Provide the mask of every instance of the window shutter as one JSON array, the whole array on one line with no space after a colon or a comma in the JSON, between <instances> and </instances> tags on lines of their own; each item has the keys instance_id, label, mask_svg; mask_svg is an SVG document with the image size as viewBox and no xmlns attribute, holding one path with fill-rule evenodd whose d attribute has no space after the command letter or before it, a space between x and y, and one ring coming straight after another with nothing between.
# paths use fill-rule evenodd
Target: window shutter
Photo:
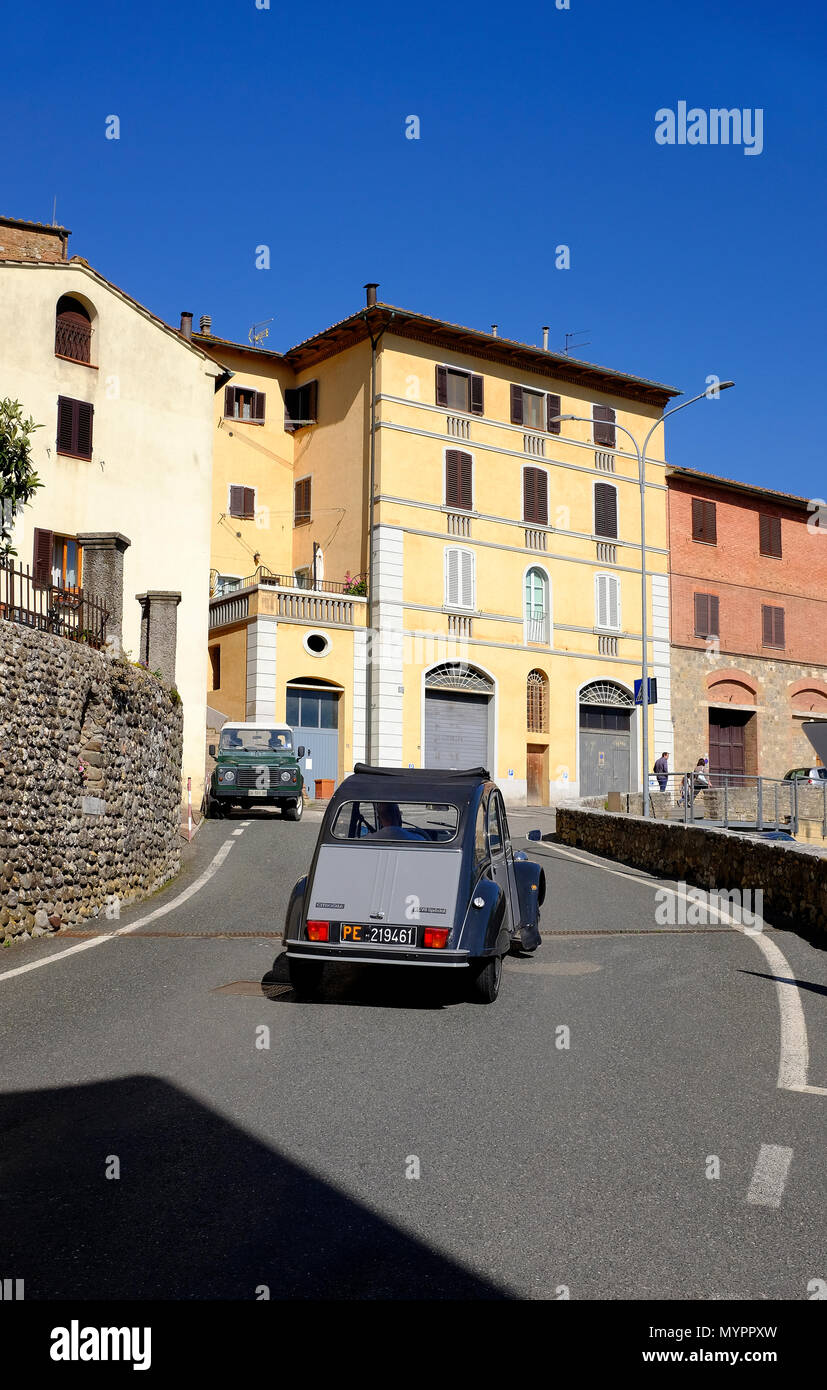
<instances>
[{"instance_id":1,"label":"window shutter","mask_svg":"<svg viewBox=\"0 0 827 1390\"><path fill-rule=\"evenodd\" d=\"M472 374L470 379L471 383L470 395L471 403L471 413L478 415L484 415L484 378L480 375Z\"/></svg>"},{"instance_id":2,"label":"window shutter","mask_svg":"<svg viewBox=\"0 0 827 1390\"><path fill-rule=\"evenodd\" d=\"M693 539L712 544L717 544L716 511L716 504L702 499L693 499L692 514Z\"/></svg>"},{"instance_id":3,"label":"window shutter","mask_svg":"<svg viewBox=\"0 0 827 1390\"><path fill-rule=\"evenodd\" d=\"M311 478L306 478L296 482L294 490L294 524L309 521L311 517Z\"/></svg>"},{"instance_id":4,"label":"window shutter","mask_svg":"<svg viewBox=\"0 0 827 1390\"><path fill-rule=\"evenodd\" d=\"M225 418L234 418L235 387L227 386L225 389L224 414Z\"/></svg>"},{"instance_id":5,"label":"window shutter","mask_svg":"<svg viewBox=\"0 0 827 1390\"><path fill-rule=\"evenodd\" d=\"M782 554L781 539L781 519L777 517L771 517L762 514L759 518L760 528L760 552L765 555L780 558Z\"/></svg>"},{"instance_id":6,"label":"window shutter","mask_svg":"<svg viewBox=\"0 0 827 1390\"><path fill-rule=\"evenodd\" d=\"M462 607L472 608L474 604L473 563L473 556L471 552L464 550L459 552L461 564L460 602Z\"/></svg>"},{"instance_id":7,"label":"window shutter","mask_svg":"<svg viewBox=\"0 0 827 1390\"><path fill-rule=\"evenodd\" d=\"M785 610L782 608L775 608L775 615L774 635L776 645L782 649L785 645Z\"/></svg>"},{"instance_id":8,"label":"window shutter","mask_svg":"<svg viewBox=\"0 0 827 1390\"><path fill-rule=\"evenodd\" d=\"M447 406L447 369L443 366L436 366L436 387L435 396L437 405Z\"/></svg>"},{"instance_id":9,"label":"window shutter","mask_svg":"<svg viewBox=\"0 0 827 1390\"><path fill-rule=\"evenodd\" d=\"M720 636L719 617L719 597L714 595L709 595L709 622L708 635L713 636Z\"/></svg>"},{"instance_id":10,"label":"window shutter","mask_svg":"<svg viewBox=\"0 0 827 1390\"><path fill-rule=\"evenodd\" d=\"M512 384L510 389L511 397L511 422L515 424L523 424L523 392L521 387Z\"/></svg>"},{"instance_id":11,"label":"window shutter","mask_svg":"<svg viewBox=\"0 0 827 1390\"><path fill-rule=\"evenodd\" d=\"M302 418L306 418L309 421L316 422L318 417L318 381L315 379L305 384L304 388L306 395L306 415Z\"/></svg>"},{"instance_id":12,"label":"window shutter","mask_svg":"<svg viewBox=\"0 0 827 1390\"><path fill-rule=\"evenodd\" d=\"M601 405L593 405L593 414L594 443L614 449L616 443L615 420L615 412L613 408Z\"/></svg>"},{"instance_id":13,"label":"window shutter","mask_svg":"<svg viewBox=\"0 0 827 1390\"><path fill-rule=\"evenodd\" d=\"M594 489L594 535L617 539L617 494L615 488L610 484L597 483Z\"/></svg>"},{"instance_id":14,"label":"window shutter","mask_svg":"<svg viewBox=\"0 0 827 1390\"><path fill-rule=\"evenodd\" d=\"M451 507L459 507L459 466L460 452L455 450L447 450L446 458L445 505Z\"/></svg>"},{"instance_id":15,"label":"window shutter","mask_svg":"<svg viewBox=\"0 0 827 1390\"><path fill-rule=\"evenodd\" d=\"M91 459L92 451L92 430L94 406L86 402L79 401L75 403L77 424L75 452L82 457Z\"/></svg>"},{"instance_id":16,"label":"window shutter","mask_svg":"<svg viewBox=\"0 0 827 1390\"><path fill-rule=\"evenodd\" d=\"M453 607L458 606L459 598L459 550L450 547L446 552L446 575L445 598L446 606Z\"/></svg>"},{"instance_id":17,"label":"window shutter","mask_svg":"<svg viewBox=\"0 0 827 1390\"><path fill-rule=\"evenodd\" d=\"M704 540L704 502L700 499L692 498L692 539L699 541Z\"/></svg>"},{"instance_id":18,"label":"window shutter","mask_svg":"<svg viewBox=\"0 0 827 1390\"><path fill-rule=\"evenodd\" d=\"M255 519L255 488L243 488L243 519Z\"/></svg>"},{"instance_id":19,"label":"window shutter","mask_svg":"<svg viewBox=\"0 0 827 1390\"><path fill-rule=\"evenodd\" d=\"M556 434L561 434L561 421L553 418L559 416L561 412L561 396L554 394L547 395L547 429L549 433Z\"/></svg>"},{"instance_id":20,"label":"window shutter","mask_svg":"<svg viewBox=\"0 0 827 1390\"><path fill-rule=\"evenodd\" d=\"M59 453L73 453L73 441L74 437L73 420L73 400L58 396L57 433L56 446Z\"/></svg>"},{"instance_id":21,"label":"window shutter","mask_svg":"<svg viewBox=\"0 0 827 1390\"><path fill-rule=\"evenodd\" d=\"M785 609L762 604L762 639L763 645L783 648L785 644Z\"/></svg>"},{"instance_id":22,"label":"window shutter","mask_svg":"<svg viewBox=\"0 0 827 1390\"><path fill-rule=\"evenodd\" d=\"M548 525L548 475L545 470L539 468L536 472L536 519L539 524Z\"/></svg>"},{"instance_id":23,"label":"window shutter","mask_svg":"<svg viewBox=\"0 0 827 1390\"><path fill-rule=\"evenodd\" d=\"M472 507L472 458L470 454L463 452L458 452L457 456L458 472L458 497L457 504L460 509L471 511Z\"/></svg>"},{"instance_id":24,"label":"window shutter","mask_svg":"<svg viewBox=\"0 0 827 1390\"><path fill-rule=\"evenodd\" d=\"M695 635L706 637L709 633L709 609L708 596L703 593L695 593L694 598L695 620Z\"/></svg>"},{"instance_id":25,"label":"window shutter","mask_svg":"<svg viewBox=\"0 0 827 1390\"><path fill-rule=\"evenodd\" d=\"M600 628L606 628L608 625L608 581L609 577L604 575L599 575L597 579L596 592L597 596L596 603L596 625Z\"/></svg>"},{"instance_id":26,"label":"window shutter","mask_svg":"<svg viewBox=\"0 0 827 1390\"><path fill-rule=\"evenodd\" d=\"M244 512L244 494L245 490L243 486L231 485L230 489L229 506L230 515L236 517L242 517Z\"/></svg>"},{"instance_id":27,"label":"window shutter","mask_svg":"<svg viewBox=\"0 0 827 1390\"><path fill-rule=\"evenodd\" d=\"M266 393L257 392L254 394L253 411L253 418L257 421L265 421L265 411Z\"/></svg>"},{"instance_id":28,"label":"window shutter","mask_svg":"<svg viewBox=\"0 0 827 1390\"><path fill-rule=\"evenodd\" d=\"M524 468L523 473L524 503L524 520L530 523L536 521L536 494L535 475L537 470L530 468Z\"/></svg>"},{"instance_id":29,"label":"window shutter","mask_svg":"<svg viewBox=\"0 0 827 1390\"><path fill-rule=\"evenodd\" d=\"M619 629L619 582L615 577L607 576L608 594L608 615L610 628Z\"/></svg>"},{"instance_id":30,"label":"window shutter","mask_svg":"<svg viewBox=\"0 0 827 1390\"><path fill-rule=\"evenodd\" d=\"M52 579L52 561L54 545L54 535L52 531L35 527L33 539L33 579L36 586L41 587L49 586Z\"/></svg>"}]
</instances>

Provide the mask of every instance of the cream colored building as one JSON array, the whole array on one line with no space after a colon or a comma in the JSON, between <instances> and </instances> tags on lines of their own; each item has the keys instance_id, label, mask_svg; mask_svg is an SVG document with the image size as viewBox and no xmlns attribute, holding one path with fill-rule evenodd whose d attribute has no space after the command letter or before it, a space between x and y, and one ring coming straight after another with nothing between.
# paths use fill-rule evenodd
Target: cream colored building
<instances>
[{"instance_id":1,"label":"cream colored building","mask_svg":"<svg viewBox=\"0 0 827 1390\"><path fill-rule=\"evenodd\" d=\"M250 389L266 392L266 422L231 420L235 397L217 398L216 438L223 440L213 501L214 569L225 565L225 538L217 549L216 522L233 482L260 489L268 514L237 526L257 562L212 600L210 704L235 717L264 715L293 723L300 691L330 689L338 733L334 767L337 780L361 757L386 765L450 767L486 763L510 800L539 802L642 787L640 710L634 707L634 685L642 666L640 493L637 457L624 428L640 443L676 391L653 382L376 302L370 286L366 308L280 355L231 345L207 333L195 337L230 370L243 402ZM658 702L649 710L649 761L671 747L666 485L663 431L656 429L647 454L645 488L648 670L658 680ZM368 603L345 593L347 576L368 574ZM325 580L314 583L313 555L322 546ZM282 518L292 513L292 549L288 551Z\"/></svg>"},{"instance_id":2,"label":"cream colored building","mask_svg":"<svg viewBox=\"0 0 827 1390\"><path fill-rule=\"evenodd\" d=\"M184 707L183 780L192 777L194 804L199 805L203 785L214 395L222 371L205 352L143 308L78 257L64 259L67 233L62 230L0 219L0 394L19 401L40 426L33 438L33 460L44 485L17 518L13 538L18 560L69 588L84 583L84 556L76 537L91 533L119 533L130 542L123 554L123 648L137 661L140 651L142 610L136 596L148 592L178 594L175 679Z\"/></svg>"}]
</instances>

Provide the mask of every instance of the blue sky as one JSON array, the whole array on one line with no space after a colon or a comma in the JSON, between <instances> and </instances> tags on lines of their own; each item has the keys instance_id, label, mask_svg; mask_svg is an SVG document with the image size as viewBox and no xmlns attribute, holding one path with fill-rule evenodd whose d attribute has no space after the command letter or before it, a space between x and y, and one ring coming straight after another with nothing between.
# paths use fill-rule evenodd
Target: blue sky
<instances>
[{"instance_id":1,"label":"blue sky","mask_svg":"<svg viewBox=\"0 0 827 1390\"><path fill-rule=\"evenodd\" d=\"M827 496L822 406L825 371L825 15L814 0L794 6L762 0L687 0L677 3L570 0L570 10L528 0L515 9L481 0L473 6L332 3L256 9L254 0L146 0L64 6L44 0L15 31L4 26L2 214L49 222L56 194L58 220L73 230L70 248L162 317L177 323L180 309L211 313L214 333L245 340L251 323L274 317L267 346L281 350L362 306L364 281L379 280L381 299L532 343L548 323L552 348L580 329L585 359L659 380L695 395L711 373L736 379L737 389L679 414L668 431L669 461L810 496ZM691 106L763 109L764 151L750 157L738 146L658 146L654 112L683 100ZM106 116L120 117L121 140L104 139ZM558 244L571 247L571 269L554 269ZM271 270L255 269L255 247L270 247ZM405 139L405 117L420 116L420 140Z\"/></svg>"}]
</instances>

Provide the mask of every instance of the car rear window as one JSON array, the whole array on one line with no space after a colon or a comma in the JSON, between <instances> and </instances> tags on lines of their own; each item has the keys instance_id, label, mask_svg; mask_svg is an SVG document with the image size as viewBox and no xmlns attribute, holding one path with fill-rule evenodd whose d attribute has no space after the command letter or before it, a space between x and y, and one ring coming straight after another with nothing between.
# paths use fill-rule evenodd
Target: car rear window
<instances>
[{"instance_id":1,"label":"car rear window","mask_svg":"<svg viewBox=\"0 0 827 1390\"><path fill-rule=\"evenodd\" d=\"M458 808L453 804L436 803L381 801L351 801L341 804L331 828L331 835L338 840L357 840L367 842L429 843L450 841L456 836L459 818Z\"/></svg>"}]
</instances>

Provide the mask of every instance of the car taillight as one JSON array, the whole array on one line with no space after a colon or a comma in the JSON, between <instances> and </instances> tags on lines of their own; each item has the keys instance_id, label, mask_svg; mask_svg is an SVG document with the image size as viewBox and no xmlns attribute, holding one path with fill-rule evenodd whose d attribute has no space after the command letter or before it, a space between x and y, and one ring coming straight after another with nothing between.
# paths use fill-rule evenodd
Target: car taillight
<instances>
[{"instance_id":1,"label":"car taillight","mask_svg":"<svg viewBox=\"0 0 827 1390\"><path fill-rule=\"evenodd\" d=\"M329 940L329 922L325 921L312 920L308 920L307 925L307 936L308 940L318 942L325 942Z\"/></svg>"},{"instance_id":2,"label":"car taillight","mask_svg":"<svg viewBox=\"0 0 827 1390\"><path fill-rule=\"evenodd\" d=\"M424 934L423 944L425 948L443 948L446 944L448 937L450 933L450 929L440 928L431 928L425 927Z\"/></svg>"}]
</instances>

